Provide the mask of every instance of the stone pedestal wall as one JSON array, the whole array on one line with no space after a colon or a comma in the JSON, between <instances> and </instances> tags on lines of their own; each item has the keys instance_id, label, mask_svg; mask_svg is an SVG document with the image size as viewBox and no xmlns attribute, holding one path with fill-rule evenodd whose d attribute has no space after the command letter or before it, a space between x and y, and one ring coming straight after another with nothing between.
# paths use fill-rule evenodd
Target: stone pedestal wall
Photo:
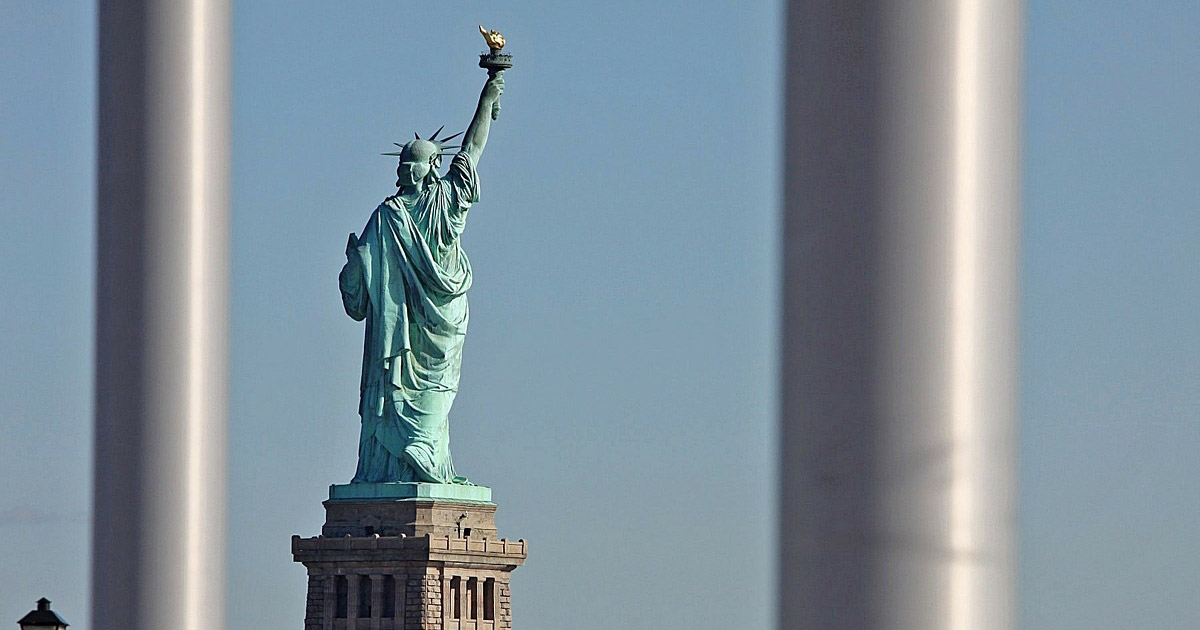
<instances>
[{"instance_id":1,"label":"stone pedestal wall","mask_svg":"<svg viewBox=\"0 0 1200 630\"><path fill-rule=\"evenodd\" d=\"M457 503L419 499L387 500L332 500L325 502L328 518L321 536L306 538L292 536L293 559L307 567L309 577L304 630L508 630L512 628L510 573L524 562L527 555L526 542L494 538L495 503Z\"/></svg>"},{"instance_id":2,"label":"stone pedestal wall","mask_svg":"<svg viewBox=\"0 0 1200 630\"><path fill-rule=\"evenodd\" d=\"M330 500L325 502L327 517L321 533L326 537L356 536L361 537L376 534L383 536L423 536L448 537L497 538L497 531L494 521L496 505L489 503L457 503L411 500L372 502L340 501Z\"/></svg>"}]
</instances>

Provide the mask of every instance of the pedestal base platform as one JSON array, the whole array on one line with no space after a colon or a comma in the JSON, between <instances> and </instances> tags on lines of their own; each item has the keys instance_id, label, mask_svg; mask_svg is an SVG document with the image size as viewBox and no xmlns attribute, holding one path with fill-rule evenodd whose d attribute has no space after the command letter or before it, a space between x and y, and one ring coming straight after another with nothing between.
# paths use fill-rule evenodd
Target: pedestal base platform
<instances>
[{"instance_id":1,"label":"pedestal base platform","mask_svg":"<svg viewBox=\"0 0 1200 630\"><path fill-rule=\"evenodd\" d=\"M358 536L426 536L460 538L495 538L497 533L494 518L496 504L491 502L491 489L483 486L397 482L330 485L330 497L325 503L326 521L321 534L327 537Z\"/></svg>"},{"instance_id":2,"label":"pedestal base platform","mask_svg":"<svg viewBox=\"0 0 1200 630\"><path fill-rule=\"evenodd\" d=\"M423 499L458 502L479 502L490 503L492 496L491 489L484 486L470 485L403 482L390 482L386 483L367 483L335 484L330 486L329 500L369 500L373 499L386 500Z\"/></svg>"}]
</instances>

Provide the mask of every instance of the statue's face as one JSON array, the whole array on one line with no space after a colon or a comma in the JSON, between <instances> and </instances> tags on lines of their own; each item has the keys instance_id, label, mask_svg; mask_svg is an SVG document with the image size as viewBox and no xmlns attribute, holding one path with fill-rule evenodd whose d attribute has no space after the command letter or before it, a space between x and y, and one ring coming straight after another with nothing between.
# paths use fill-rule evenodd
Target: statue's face
<instances>
[{"instance_id":1,"label":"statue's face","mask_svg":"<svg viewBox=\"0 0 1200 630\"><path fill-rule=\"evenodd\" d=\"M428 175L438 154L438 147L431 142L425 140L417 139L406 144L401 151L400 162L397 169L397 187L413 187L425 179Z\"/></svg>"}]
</instances>

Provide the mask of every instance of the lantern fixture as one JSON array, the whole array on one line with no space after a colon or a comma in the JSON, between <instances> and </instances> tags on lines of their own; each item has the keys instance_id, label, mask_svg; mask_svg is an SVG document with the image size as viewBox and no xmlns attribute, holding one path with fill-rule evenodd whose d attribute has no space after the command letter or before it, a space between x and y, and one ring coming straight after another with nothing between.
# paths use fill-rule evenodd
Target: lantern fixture
<instances>
[{"instance_id":1,"label":"lantern fixture","mask_svg":"<svg viewBox=\"0 0 1200 630\"><path fill-rule=\"evenodd\" d=\"M50 600L43 597L37 601L37 608L26 615L17 622L22 630L65 630L69 624L50 608Z\"/></svg>"}]
</instances>

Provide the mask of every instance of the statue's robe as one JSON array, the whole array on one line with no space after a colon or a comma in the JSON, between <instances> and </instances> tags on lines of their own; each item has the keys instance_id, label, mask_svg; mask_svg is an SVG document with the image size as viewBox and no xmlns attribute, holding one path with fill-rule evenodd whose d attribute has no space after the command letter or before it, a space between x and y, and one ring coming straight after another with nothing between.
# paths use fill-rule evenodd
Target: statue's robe
<instances>
[{"instance_id":1,"label":"statue's robe","mask_svg":"<svg viewBox=\"0 0 1200 630\"><path fill-rule=\"evenodd\" d=\"M479 186L474 163L467 153L458 153L452 161L447 175L432 182L413 202L391 196L375 210L354 247L350 248L339 279L345 311L356 320L366 320L360 403L361 429L358 469L352 482L416 481L442 483L466 483L457 475L451 458L448 416L459 385L462 349L468 323L467 291L472 283L471 266L459 243L469 207L479 199Z\"/></svg>"}]
</instances>

